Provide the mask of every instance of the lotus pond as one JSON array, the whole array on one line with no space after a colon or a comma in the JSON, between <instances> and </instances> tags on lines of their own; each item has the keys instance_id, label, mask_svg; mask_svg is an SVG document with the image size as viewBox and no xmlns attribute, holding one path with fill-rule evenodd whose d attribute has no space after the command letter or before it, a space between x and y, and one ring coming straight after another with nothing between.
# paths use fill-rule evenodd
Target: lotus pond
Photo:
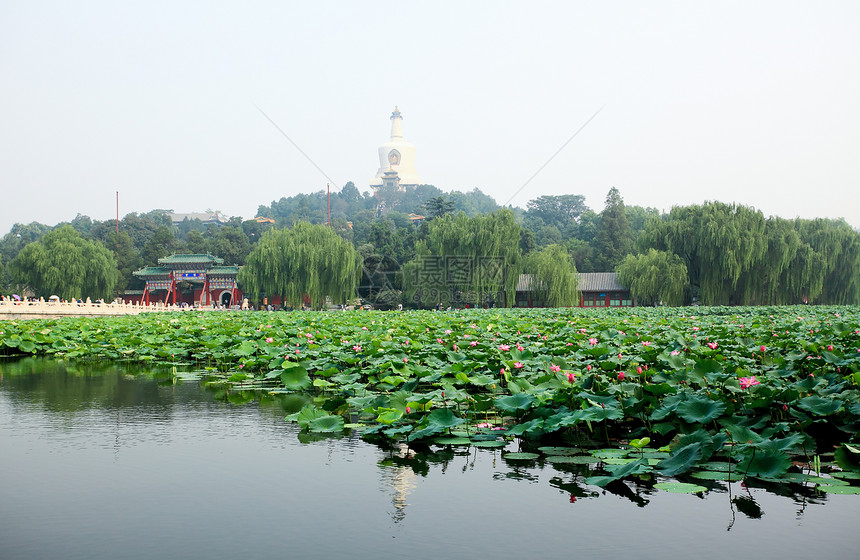
<instances>
[{"instance_id":1,"label":"lotus pond","mask_svg":"<svg viewBox=\"0 0 860 560\"><path fill-rule=\"evenodd\" d=\"M607 502L628 504L615 512L626 525L633 506L668 507L662 520L706 514L716 501L722 514L759 520L765 511L760 502L774 500L791 529L809 504L841 504L856 522L860 501L860 445L856 434L860 415L860 311L855 308L814 307L599 310L477 310L456 312L252 313L190 313L119 318L7 322L0 324L0 350L19 361L5 363L2 390L7 391L17 371L37 387L39 375L21 355L45 356L68 375L90 379L88 371L109 368L131 385L151 383L160 391L191 392L225 416L244 411L264 412L269 432L262 444L239 452L244 465L224 474L223 484L258 487L274 437L283 446L335 449L351 458L328 461L350 463L343 480L362 476L354 456L363 455L377 468L412 476L459 488L448 473L453 464L470 474L474 514L494 518L504 510L518 520L525 514L545 520L539 496L551 489L554 513L559 493L565 497L567 521L582 520L572 511L601 510ZM179 476L169 461L156 469L159 476ZM528 491L499 503L508 486ZM445 512L470 509L455 500L441 506ZM127 374L143 366L150 373L130 382ZM853 532L844 532L842 543L859 544ZM500 521L510 536L517 526L508 518ZM0 413L14 419L18 413L8 408ZM350 503L364 498L344 493Z\"/></svg>"}]
</instances>

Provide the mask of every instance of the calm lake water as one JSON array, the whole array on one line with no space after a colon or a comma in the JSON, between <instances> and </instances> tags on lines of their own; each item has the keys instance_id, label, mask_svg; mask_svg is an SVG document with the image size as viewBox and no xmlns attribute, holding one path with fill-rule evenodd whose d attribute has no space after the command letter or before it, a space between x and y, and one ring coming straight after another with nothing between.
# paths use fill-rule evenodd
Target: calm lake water
<instances>
[{"instance_id":1,"label":"calm lake water","mask_svg":"<svg viewBox=\"0 0 860 560\"><path fill-rule=\"evenodd\" d=\"M503 460L498 450L463 449L416 456L366 443L356 435L308 441L284 416L300 408L305 401L298 396L249 400L225 395L194 381L173 384L166 372L140 371L125 367L29 360L0 364L0 559L268 558L375 558L398 555L407 558L615 558L620 557L665 559L855 557L860 546L860 496L827 495L795 486L781 495L762 489L717 483L703 496L670 494L628 483L625 497L582 484L582 473L538 461L521 467Z\"/></svg>"}]
</instances>

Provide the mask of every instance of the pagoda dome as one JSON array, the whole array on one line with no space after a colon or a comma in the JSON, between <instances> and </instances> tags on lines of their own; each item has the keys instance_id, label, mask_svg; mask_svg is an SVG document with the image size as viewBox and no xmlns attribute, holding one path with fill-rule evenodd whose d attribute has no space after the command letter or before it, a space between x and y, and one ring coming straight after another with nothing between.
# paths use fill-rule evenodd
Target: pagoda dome
<instances>
[{"instance_id":1,"label":"pagoda dome","mask_svg":"<svg viewBox=\"0 0 860 560\"><path fill-rule=\"evenodd\" d=\"M395 171L398 175L401 188L408 186L416 186L422 184L414 165L415 157L415 146L403 139L402 130L402 115L396 106L391 116L392 125L390 141L380 146L378 152L380 165L375 177L371 179L370 185L375 188L382 186L382 177L388 171Z\"/></svg>"}]
</instances>

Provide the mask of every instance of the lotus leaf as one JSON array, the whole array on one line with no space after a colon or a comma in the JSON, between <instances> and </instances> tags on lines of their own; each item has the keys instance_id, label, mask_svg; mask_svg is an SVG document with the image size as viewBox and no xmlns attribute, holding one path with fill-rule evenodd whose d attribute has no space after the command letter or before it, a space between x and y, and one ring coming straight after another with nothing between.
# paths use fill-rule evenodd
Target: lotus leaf
<instances>
[{"instance_id":1,"label":"lotus leaf","mask_svg":"<svg viewBox=\"0 0 860 560\"><path fill-rule=\"evenodd\" d=\"M726 405L721 401L712 400L704 396L696 396L688 399L678 405L675 411L677 415L687 422L698 424L705 424L721 416L726 409Z\"/></svg>"},{"instance_id":2,"label":"lotus leaf","mask_svg":"<svg viewBox=\"0 0 860 560\"><path fill-rule=\"evenodd\" d=\"M702 457L702 442L696 442L677 449L670 457L659 462L656 467L664 476L673 476L690 470Z\"/></svg>"},{"instance_id":3,"label":"lotus leaf","mask_svg":"<svg viewBox=\"0 0 860 560\"><path fill-rule=\"evenodd\" d=\"M541 456L537 453L525 452L512 452L503 455L503 458L507 460L524 461L537 459Z\"/></svg>"},{"instance_id":4,"label":"lotus leaf","mask_svg":"<svg viewBox=\"0 0 860 560\"><path fill-rule=\"evenodd\" d=\"M501 410L508 412L514 412L522 410L526 410L532 406L537 399L533 396L522 393L518 393L516 394L499 398L494 401L495 406Z\"/></svg>"},{"instance_id":5,"label":"lotus leaf","mask_svg":"<svg viewBox=\"0 0 860 560\"><path fill-rule=\"evenodd\" d=\"M555 464L592 464L596 463L600 460L589 455L551 455L546 457L546 461Z\"/></svg>"},{"instance_id":6,"label":"lotus leaf","mask_svg":"<svg viewBox=\"0 0 860 560\"><path fill-rule=\"evenodd\" d=\"M826 398L815 395L811 395L803 398L797 402L797 406L804 410L818 416L827 416L835 413L844 406L844 401L836 399Z\"/></svg>"},{"instance_id":7,"label":"lotus leaf","mask_svg":"<svg viewBox=\"0 0 860 560\"><path fill-rule=\"evenodd\" d=\"M344 430L344 420L342 416L337 416L327 415L315 418L308 423L308 427L311 432L338 432Z\"/></svg>"},{"instance_id":8,"label":"lotus leaf","mask_svg":"<svg viewBox=\"0 0 860 560\"><path fill-rule=\"evenodd\" d=\"M303 366L295 363L290 363L287 370L285 366L285 370L281 375L281 381L287 389L296 390L301 390L310 387L312 383L307 371Z\"/></svg>"},{"instance_id":9,"label":"lotus leaf","mask_svg":"<svg viewBox=\"0 0 860 560\"><path fill-rule=\"evenodd\" d=\"M682 493L686 494L699 493L707 491L707 488L696 484L676 482L664 482L655 484L654 488L674 493Z\"/></svg>"},{"instance_id":10,"label":"lotus leaf","mask_svg":"<svg viewBox=\"0 0 860 560\"><path fill-rule=\"evenodd\" d=\"M507 442L501 441L475 441L471 443L474 447L487 448L498 448L507 446Z\"/></svg>"},{"instance_id":11,"label":"lotus leaf","mask_svg":"<svg viewBox=\"0 0 860 560\"><path fill-rule=\"evenodd\" d=\"M860 494L860 487L854 486L832 486L821 485L817 486L817 490L822 491L827 493L847 495L855 495Z\"/></svg>"}]
</instances>

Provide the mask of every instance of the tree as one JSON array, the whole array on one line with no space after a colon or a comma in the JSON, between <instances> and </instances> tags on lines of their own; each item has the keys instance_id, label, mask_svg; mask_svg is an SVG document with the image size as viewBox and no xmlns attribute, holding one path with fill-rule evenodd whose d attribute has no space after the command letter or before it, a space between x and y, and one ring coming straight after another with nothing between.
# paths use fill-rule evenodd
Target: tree
<instances>
[{"instance_id":1,"label":"tree","mask_svg":"<svg viewBox=\"0 0 860 560\"><path fill-rule=\"evenodd\" d=\"M628 286L634 299L640 304L652 304L663 303L667 305L681 305L684 300L685 290L688 286L687 268L680 257L671 253L650 249L647 253L638 255L628 254L616 270L621 284Z\"/></svg>"},{"instance_id":2,"label":"tree","mask_svg":"<svg viewBox=\"0 0 860 560\"><path fill-rule=\"evenodd\" d=\"M104 243L109 250L111 250L117 263L118 273L116 290L120 293L127 289L143 287L143 281L139 278L134 276L133 272L139 269L143 266L143 261L138 250L134 246L133 241L130 235L124 231L121 230L118 243L115 229Z\"/></svg>"},{"instance_id":3,"label":"tree","mask_svg":"<svg viewBox=\"0 0 860 560\"><path fill-rule=\"evenodd\" d=\"M601 213L593 244L592 262L591 267L594 271L601 272L612 271L633 249L633 240L629 222L627 218L624 203L618 190L614 186L607 194L604 209Z\"/></svg>"},{"instance_id":4,"label":"tree","mask_svg":"<svg viewBox=\"0 0 860 560\"><path fill-rule=\"evenodd\" d=\"M447 215L430 221L427 225L427 237L416 242L415 247L416 258L403 266L403 281L405 300L420 306L472 304L478 305L514 303L515 289L521 270L520 227L511 211L504 209L490 214L468 217L463 212L455 216Z\"/></svg>"},{"instance_id":5,"label":"tree","mask_svg":"<svg viewBox=\"0 0 860 560\"><path fill-rule=\"evenodd\" d=\"M580 215L588 209L583 195L574 195L570 194L561 196L544 195L527 203L527 216L542 220L545 225L557 227L561 231L565 231L579 220Z\"/></svg>"},{"instance_id":6,"label":"tree","mask_svg":"<svg viewBox=\"0 0 860 560\"><path fill-rule=\"evenodd\" d=\"M10 271L15 281L29 286L36 294L44 297L55 295L67 300L89 297L96 299L106 299L112 296L117 279L117 265L112 253L99 242L85 239L69 225L64 225L43 236L41 240L27 245L9 265Z\"/></svg>"},{"instance_id":7,"label":"tree","mask_svg":"<svg viewBox=\"0 0 860 560\"><path fill-rule=\"evenodd\" d=\"M189 231L186 236L185 245L185 249L188 253L195 254L201 254L210 253L209 244L201 231L195 229Z\"/></svg>"},{"instance_id":8,"label":"tree","mask_svg":"<svg viewBox=\"0 0 860 560\"><path fill-rule=\"evenodd\" d=\"M210 245L214 255L224 259L224 265L244 265L247 255L251 252L251 247L249 239L242 229L230 226L221 226L217 231Z\"/></svg>"},{"instance_id":9,"label":"tree","mask_svg":"<svg viewBox=\"0 0 860 560\"><path fill-rule=\"evenodd\" d=\"M765 233L766 221L761 212L746 206L716 202L707 202L701 206L675 207L663 219L650 219L642 236L642 246L673 253L681 257L687 267L693 297L700 296L701 302L709 305L746 304L751 293L744 290L750 283L738 284L741 277L748 272L756 270L759 263L767 251L768 243Z\"/></svg>"},{"instance_id":10,"label":"tree","mask_svg":"<svg viewBox=\"0 0 860 560\"><path fill-rule=\"evenodd\" d=\"M257 294L264 292L269 296L280 295L285 303L299 308L307 295L314 307L322 307L326 297L330 297L333 303L340 304L353 297L360 278L362 262L360 256L351 243L346 241L330 228L299 221L290 229L269 229L247 257L245 267L239 272L239 281L246 293Z\"/></svg>"},{"instance_id":11,"label":"tree","mask_svg":"<svg viewBox=\"0 0 860 560\"><path fill-rule=\"evenodd\" d=\"M159 226L151 237L146 242L141 252L142 259L146 265L156 265L159 259L170 255L176 250L177 242L171 229L165 226Z\"/></svg>"},{"instance_id":12,"label":"tree","mask_svg":"<svg viewBox=\"0 0 860 560\"><path fill-rule=\"evenodd\" d=\"M526 258L525 272L533 276L532 288L537 300L550 307L576 306L579 300L578 290L578 279L573 261L565 248L557 244L547 246L541 250L533 253Z\"/></svg>"},{"instance_id":13,"label":"tree","mask_svg":"<svg viewBox=\"0 0 860 560\"><path fill-rule=\"evenodd\" d=\"M424 203L423 206L427 213L429 219L438 218L454 211L455 202L448 200L443 196L437 196L431 198Z\"/></svg>"}]
</instances>

